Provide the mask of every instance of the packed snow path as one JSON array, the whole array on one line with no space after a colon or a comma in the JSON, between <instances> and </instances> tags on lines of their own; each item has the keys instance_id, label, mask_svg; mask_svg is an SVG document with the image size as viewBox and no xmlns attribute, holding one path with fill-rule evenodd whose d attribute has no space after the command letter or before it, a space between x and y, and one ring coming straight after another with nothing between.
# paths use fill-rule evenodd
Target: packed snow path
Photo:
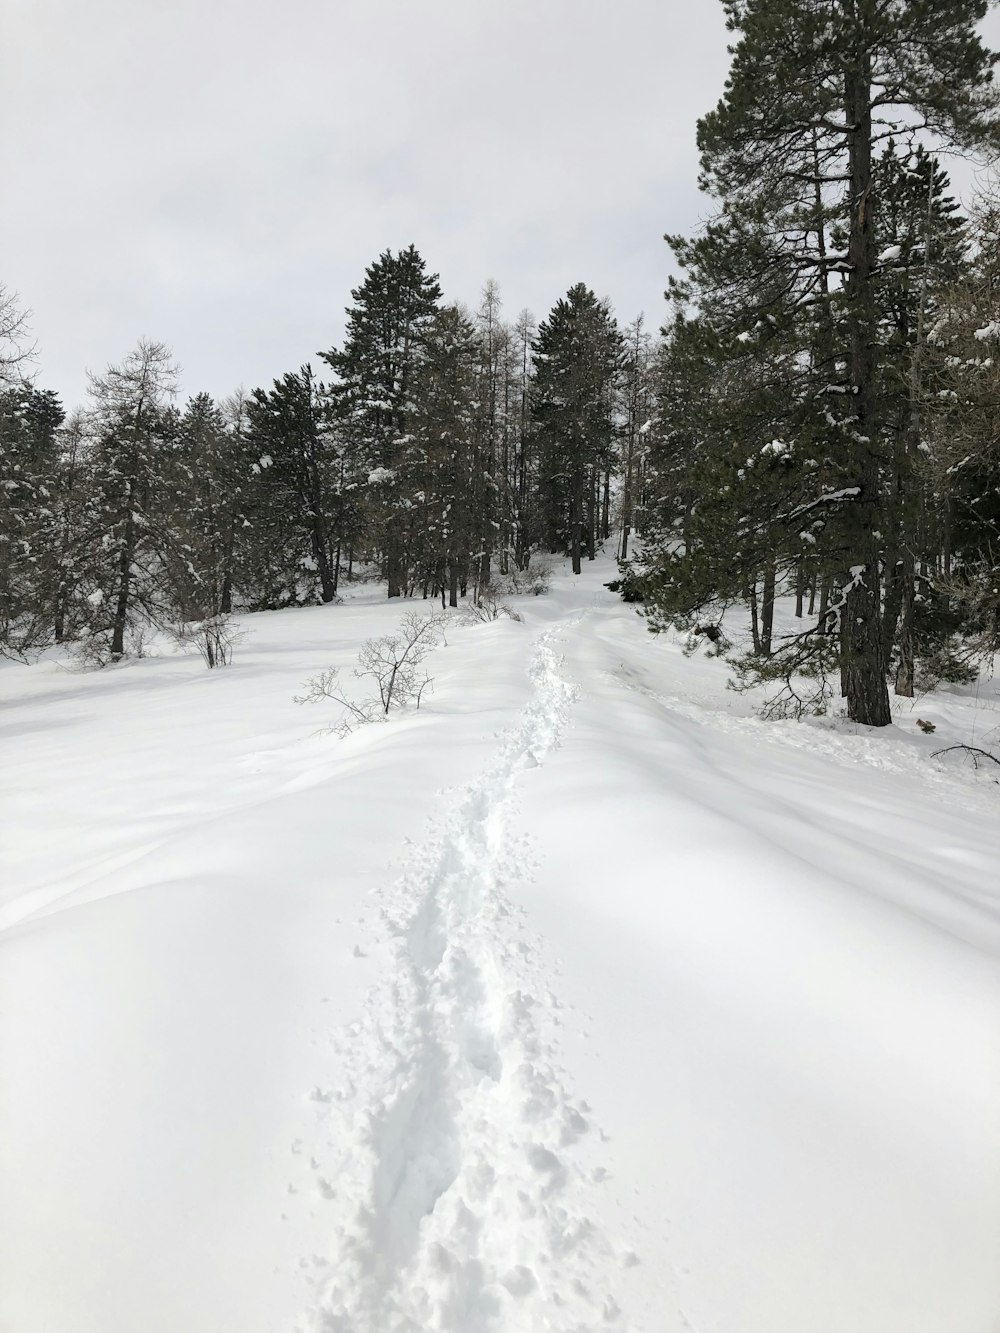
<instances>
[{"instance_id":1,"label":"packed snow path","mask_svg":"<svg viewBox=\"0 0 1000 1333\"><path fill-rule=\"evenodd\" d=\"M839 722L762 724L754 700L727 692L722 664L647 634L640 620L601 587L614 570L600 560L577 579L560 571L548 596L516 602L524 621L454 628L430 665L436 688L420 711L340 740L315 733L331 717L293 704L305 678L332 664L348 669L364 639L397 627L401 609L366 589L343 605L254 616L232 669L209 673L189 656L156 656L99 674L0 664L0 1328L5 1333L397 1333L417 1329L499 1333L613 1329L654 1333L997 1333L1000 1308L1000 797L987 777L931 759L932 751L962 740L1000 749L1000 691L995 681L900 704L893 728L868 734Z\"/></svg>"},{"instance_id":2,"label":"packed snow path","mask_svg":"<svg viewBox=\"0 0 1000 1333\"><path fill-rule=\"evenodd\" d=\"M314 1092L317 1103L330 1106L332 1162L324 1164L326 1187L356 1210L331 1250L329 1285L311 1327L348 1333L416 1333L432 1329L593 1329L617 1321L619 1312L608 1285L617 1266L635 1259L628 1251L615 1252L602 1233L574 1147L589 1131L587 1109L567 1094L538 1017L558 1003L545 984L539 963L503 893L503 884L518 868L518 849L508 830L517 776L541 764L559 736L572 690L560 674L555 635L543 634L532 665L533 696L487 772L447 800L455 809L436 833L412 853L407 872L382 905L395 941L391 972L369 1001L366 1020L349 1028L335 1049L333 1088Z\"/></svg>"}]
</instances>

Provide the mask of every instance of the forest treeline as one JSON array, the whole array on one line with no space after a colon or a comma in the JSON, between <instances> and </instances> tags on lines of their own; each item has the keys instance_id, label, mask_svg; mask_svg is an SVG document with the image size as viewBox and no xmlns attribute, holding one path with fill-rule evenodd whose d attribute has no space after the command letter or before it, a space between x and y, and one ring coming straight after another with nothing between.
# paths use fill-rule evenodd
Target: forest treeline
<instances>
[{"instance_id":1,"label":"forest treeline","mask_svg":"<svg viewBox=\"0 0 1000 1333\"><path fill-rule=\"evenodd\" d=\"M416 248L380 254L351 295L343 342L264 387L217 402L202 393L177 406L177 372L167 348L147 340L91 383L89 404L67 416L57 397L25 378L19 306L8 294L0 314L0 650L22 656L71 638L99 661L129 653L146 625L203 621L233 612L333 600L343 579L375 570L393 597L439 597L455 605L544 550L568 554L575 569L613 534L622 567L619 587L657 629L680 626L726 650L724 611L735 602L749 606L753 651L731 654L740 683L770 682L771 712L821 711L838 692L854 721L879 726L891 721L890 691L905 696L937 680L965 680L1000 649L1000 207L986 190L966 217L953 196L946 165L955 151L994 161L1000 142L992 56L978 36L987 0L721 0L733 35L731 70L720 103L698 123L702 186L713 212L697 235L668 237L677 265L664 327L653 337L640 317L625 328L585 284L573 286L537 327L527 311L507 323L496 284L487 283L477 312L447 302ZM792 615L776 627L775 600L787 594Z\"/></svg>"},{"instance_id":2,"label":"forest treeline","mask_svg":"<svg viewBox=\"0 0 1000 1333\"><path fill-rule=\"evenodd\" d=\"M440 597L454 605L512 570L523 571L538 548L572 554L575 569L611 531L612 490L620 506L618 477L623 425L635 442L651 413L651 342L639 320L623 335L607 304L581 283L571 288L539 326L527 312L506 323L496 283L487 282L475 314L443 301L438 281L414 247L378 256L351 297L343 343L267 386L217 401L203 392L177 405L178 369L165 345L143 339L121 362L90 378L88 405L67 416L57 396L26 378L14 329L19 307L8 294L7 384L0 393L0 644L6 653L26 657L53 642L75 641L95 663L133 652L149 626L167 628L230 614L334 600L342 580L366 571L385 580L389 597Z\"/></svg>"}]
</instances>

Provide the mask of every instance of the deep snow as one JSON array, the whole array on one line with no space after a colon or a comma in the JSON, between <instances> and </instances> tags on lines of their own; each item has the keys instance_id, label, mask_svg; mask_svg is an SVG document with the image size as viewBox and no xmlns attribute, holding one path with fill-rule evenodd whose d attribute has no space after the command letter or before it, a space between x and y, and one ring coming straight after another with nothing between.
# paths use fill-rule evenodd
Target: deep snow
<instances>
[{"instance_id":1,"label":"deep snow","mask_svg":"<svg viewBox=\"0 0 1000 1333\"><path fill-rule=\"evenodd\" d=\"M364 638L396 627L402 610L367 589L340 606L250 616L232 668L209 674L193 656L154 657L100 674L73 674L58 661L0 671L0 1329L14 1333L237 1333L628 1329L656 1333L998 1333L1000 1309L1000 786L931 752L960 739L1000 748L995 682L901 704L896 727L870 734L841 722L761 723L752 699L726 691L723 666L658 637L602 587L614 567L600 559L578 579L561 570L548 597L516 599L524 621L457 627L428 663L436 688L421 710L339 740L316 732L333 714L293 703L306 677L331 664L349 666Z\"/></svg>"}]
</instances>

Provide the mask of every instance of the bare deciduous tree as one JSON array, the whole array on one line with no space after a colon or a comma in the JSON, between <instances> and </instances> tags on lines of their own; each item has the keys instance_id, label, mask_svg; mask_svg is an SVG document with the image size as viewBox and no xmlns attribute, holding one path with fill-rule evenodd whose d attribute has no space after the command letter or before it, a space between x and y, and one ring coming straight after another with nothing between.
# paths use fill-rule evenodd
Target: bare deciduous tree
<instances>
[{"instance_id":1,"label":"bare deciduous tree","mask_svg":"<svg viewBox=\"0 0 1000 1333\"><path fill-rule=\"evenodd\" d=\"M442 638L443 618L441 614L422 616L415 612L409 612L402 617L400 632L366 640L352 674L358 679L373 682L377 692L359 700L349 697L340 683L338 668L331 668L308 681L303 695L295 697L298 703L311 703L329 699L342 705L345 710L340 720L329 729L342 737L348 735L358 726L386 718L390 712L411 704L419 708L424 691L432 682L422 664Z\"/></svg>"},{"instance_id":2,"label":"bare deciduous tree","mask_svg":"<svg viewBox=\"0 0 1000 1333\"><path fill-rule=\"evenodd\" d=\"M36 346L30 340L29 312L21 306L17 293L11 291L4 283L0 282L0 388L20 383L29 378L28 369L33 360Z\"/></svg>"}]
</instances>

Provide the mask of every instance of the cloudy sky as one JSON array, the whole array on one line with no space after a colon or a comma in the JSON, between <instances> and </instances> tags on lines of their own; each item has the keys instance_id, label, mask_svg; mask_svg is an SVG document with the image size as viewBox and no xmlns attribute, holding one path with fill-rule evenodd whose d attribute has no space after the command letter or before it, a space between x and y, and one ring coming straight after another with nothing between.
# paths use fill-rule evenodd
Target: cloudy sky
<instances>
[{"instance_id":1,"label":"cloudy sky","mask_svg":"<svg viewBox=\"0 0 1000 1333\"><path fill-rule=\"evenodd\" d=\"M261 385L339 340L349 293L378 252L415 243L451 298L474 305L486 277L498 280L509 318L525 305L541 317L571 283L582 280L610 299L623 320L642 310L658 324L670 261L663 232L692 229L706 209L696 190L695 120L718 99L728 62L720 5L713 0L284 0L2 0L0 180L0 277L32 310L44 383L75 405L85 390L85 372L121 358L141 334L168 342L182 365L184 392Z\"/></svg>"},{"instance_id":2,"label":"cloudy sky","mask_svg":"<svg viewBox=\"0 0 1000 1333\"><path fill-rule=\"evenodd\" d=\"M167 341L182 364L184 391L260 385L339 340L349 294L379 251L415 243L451 298L475 304L485 278L499 281L508 317L526 305L540 317L573 281L585 281L629 319L640 310L659 321L670 258L661 234L693 225L702 206L695 187L694 122L718 97L727 64L721 6L705 0L269 0L3 0L0 82L6 107L0 145L0 278L32 308L44 382L74 404L84 392L86 371L120 358L141 334Z\"/></svg>"}]
</instances>

